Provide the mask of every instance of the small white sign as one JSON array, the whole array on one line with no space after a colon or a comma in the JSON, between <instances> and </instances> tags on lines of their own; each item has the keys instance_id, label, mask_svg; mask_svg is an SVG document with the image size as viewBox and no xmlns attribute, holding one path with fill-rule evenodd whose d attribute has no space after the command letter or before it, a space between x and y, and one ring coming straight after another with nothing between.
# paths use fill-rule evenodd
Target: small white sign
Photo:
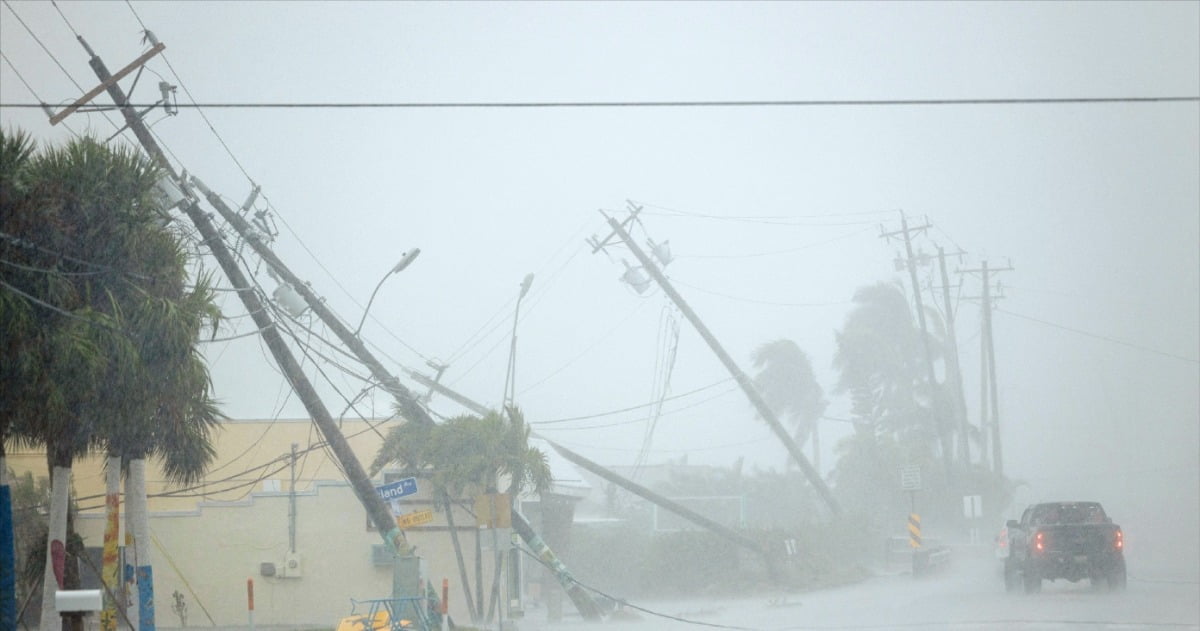
<instances>
[{"instance_id":1,"label":"small white sign","mask_svg":"<svg viewBox=\"0 0 1200 631\"><path fill-rule=\"evenodd\" d=\"M905 491L916 491L921 489L921 470L919 465L911 465L902 467L901 472L901 488Z\"/></svg>"},{"instance_id":2,"label":"small white sign","mask_svg":"<svg viewBox=\"0 0 1200 631\"><path fill-rule=\"evenodd\" d=\"M979 495L970 495L966 496L963 496L964 516L967 518L977 518L982 517L982 497Z\"/></svg>"}]
</instances>

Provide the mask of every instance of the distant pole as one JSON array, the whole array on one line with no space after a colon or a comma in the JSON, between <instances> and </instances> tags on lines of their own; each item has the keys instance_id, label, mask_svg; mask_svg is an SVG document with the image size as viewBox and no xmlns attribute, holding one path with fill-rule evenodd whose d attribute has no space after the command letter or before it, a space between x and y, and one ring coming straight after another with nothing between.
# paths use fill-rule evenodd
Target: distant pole
<instances>
[{"instance_id":1,"label":"distant pole","mask_svg":"<svg viewBox=\"0 0 1200 631\"><path fill-rule=\"evenodd\" d=\"M971 465L968 435L969 423L966 409L961 367L959 362L956 333L954 312L950 294L949 280L946 265L944 248L938 246L938 253L944 305L946 316L947 344L946 353L948 376L952 383L955 412L959 422L958 450L960 463L967 468Z\"/></svg>"},{"instance_id":2,"label":"distant pole","mask_svg":"<svg viewBox=\"0 0 1200 631\"><path fill-rule=\"evenodd\" d=\"M931 349L929 343L927 326L921 293L916 270L916 263L912 248L910 233L928 228L928 224L910 229L905 214L901 211L902 228L900 232L903 236L906 253L905 265L909 273L921 336L921 342L924 352L931 395L935 393L938 387ZM951 447L941 415L936 404L937 397L933 396L934 402L931 406L931 416L940 442L947 483L952 482ZM898 233L886 233L880 236L888 237Z\"/></svg>"},{"instance_id":3,"label":"distant pole","mask_svg":"<svg viewBox=\"0 0 1200 631\"><path fill-rule=\"evenodd\" d=\"M297 450L298 444L293 442L291 446L290 473L289 500L289 548L292 553L296 553L296 525L297 517L296 494L296 472Z\"/></svg>"},{"instance_id":4,"label":"distant pole","mask_svg":"<svg viewBox=\"0 0 1200 631\"><path fill-rule=\"evenodd\" d=\"M993 273L1014 270L1011 265L1002 268L990 267L987 261L982 261L980 269L959 270L959 273L982 273L981 311L981 434L983 438L981 445L981 460L987 451L988 427L991 431L992 454L992 471L998 475L1003 476L1003 461L999 425L998 391L996 373L994 341L992 322L993 301L1004 296L993 296L991 290L991 279Z\"/></svg>"},{"instance_id":5,"label":"distant pole","mask_svg":"<svg viewBox=\"0 0 1200 631\"><path fill-rule=\"evenodd\" d=\"M990 307L985 297L981 307L980 364L980 456L981 462L986 466L993 460L988 448L990 443L991 421L989 402L988 355L987 335L982 333L987 326L983 322L984 314ZM982 267L983 287L987 287L989 281L987 263L983 262ZM987 295L986 288L983 295Z\"/></svg>"},{"instance_id":6,"label":"distant pole","mask_svg":"<svg viewBox=\"0 0 1200 631\"><path fill-rule=\"evenodd\" d=\"M17 628L15 541L13 534L13 513L11 501L11 491L7 475L7 466L2 444L0 446L0 628L13 629Z\"/></svg>"},{"instance_id":7,"label":"distant pole","mask_svg":"<svg viewBox=\"0 0 1200 631\"><path fill-rule=\"evenodd\" d=\"M989 380L988 388L991 400L991 425L993 433L992 439L994 472L999 476L1003 477L1003 461L1000 428L997 385L992 322L992 304L986 262L983 263L984 273L983 300L984 335L987 345L988 374Z\"/></svg>"},{"instance_id":8,"label":"distant pole","mask_svg":"<svg viewBox=\"0 0 1200 631\"><path fill-rule=\"evenodd\" d=\"M442 585L442 596L440 605L441 621L441 631L448 631L448 607L449 583L447 578L443 578Z\"/></svg>"},{"instance_id":9,"label":"distant pole","mask_svg":"<svg viewBox=\"0 0 1200 631\"><path fill-rule=\"evenodd\" d=\"M252 578L247 578L247 593L248 615L248 622L250 631L254 631L255 627L254 618L254 584Z\"/></svg>"}]
</instances>

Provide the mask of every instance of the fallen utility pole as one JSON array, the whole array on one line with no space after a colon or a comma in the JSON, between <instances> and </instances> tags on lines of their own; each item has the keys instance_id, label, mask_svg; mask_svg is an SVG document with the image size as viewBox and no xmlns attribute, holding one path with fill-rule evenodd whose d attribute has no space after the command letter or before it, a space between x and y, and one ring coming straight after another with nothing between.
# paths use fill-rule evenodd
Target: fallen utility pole
<instances>
[{"instance_id":1,"label":"fallen utility pole","mask_svg":"<svg viewBox=\"0 0 1200 631\"><path fill-rule=\"evenodd\" d=\"M772 578L777 580L778 574L774 556L758 543L734 530L701 515L668 498L627 480L585 458L571 450L543 437L543 439L565 458L607 481L621 486L645 499L717 534L735 544L761 555Z\"/></svg>"},{"instance_id":2,"label":"fallen utility pole","mask_svg":"<svg viewBox=\"0 0 1200 631\"><path fill-rule=\"evenodd\" d=\"M780 440L833 514L840 515L841 509L828 486L812 466L749 379L738 366L672 285L654 262L637 245L621 223L605 215L607 220L615 234L622 239L637 259L691 323L737 382L759 414L764 419Z\"/></svg>"},{"instance_id":3,"label":"fallen utility pole","mask_svg":"<svg viewBox=\"0 0 1200 631\"><path fill-rule=\"evenodd\" d=\"M733 543L765 557L769 571L774 575L775 571L774 560L760 544L721 524L713 521L694 511L633 481L618 474L603 466L532 431L534 436L544 441L565 458L598 476L675 514L684 519L713 532L727 539ZM486 407L415 371L407 371L415 380L430 387L435 391L478 413L488 413Z\"/></svg>"},{"instance_id":4,"label":"fallen utility pole","mask_svg":"<svg viewBox=\"0 0 1200 631\"><path fill-rule=\"evenodd\" d=\"M301 281L270 249L247 221L227 206L219 196L193 177L192 181L205 195L209 202L229 224L276 273L281 280L289 284L305 301L309 307L370 371L373 376L395 399L403 416L410 421L425 425L433 425L435 421L412 393L399 382L367 348L359 336L350 330L311 289L308 284ZM555 574L582 616L590 621L601 618L600 610L588 592L582 589L550 549L541 542L538 555L551 557L557 562ZM513 512L514 528L532 548L537 548L527 534L534 532L520 512ZM475 408L476 413L485 414L490 411L485 408Z\"/></svg>"},{"instance_id":5,"label":"fallen utility pole","mask_svg":"<svg viewBox=\"0 0 1200 631\"><path fill-rule=\"evenodd\" d=\"M371 483L363 468L281 335L258 296L207 214L201 210L198 202L185 203L184 211L195 226L237 293L287 379L336 456L352 487L384 541L398 555L411 555L411 549L388 508ZM79 41L90 56L89 63L123 115L128 125L151 158L175 180L185 187L156 141L102 61L80 36Z\"/></svg>"}]
</instances>

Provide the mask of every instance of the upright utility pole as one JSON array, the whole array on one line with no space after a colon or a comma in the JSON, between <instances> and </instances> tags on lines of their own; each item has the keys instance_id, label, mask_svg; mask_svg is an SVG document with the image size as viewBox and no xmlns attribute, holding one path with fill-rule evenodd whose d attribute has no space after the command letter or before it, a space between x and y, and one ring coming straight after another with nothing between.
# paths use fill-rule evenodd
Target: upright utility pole
<instances>
[{"instance_id":1,"label":"upright utility pole","mask_svg":"<svg viewBox=\"0 0 1200 631\"><path fill-rule=\"evenodd\" d=\"M905 264L909 273L916 309L928 374L929 385L932 394L938 386L929 339L921 292L916 270L916 261L912 249L910 233L928 229L929 224L909 229L905 213L901 211L902 228L899 232L883 233L881 237L886 238L902 233L906 251ZM934 403L931 407L931 414L940 442L947 483L952 482L951 447L947 431L934 397Z\"/></svg>"},{"instance_id":2,"label":"upright utility pole","mask_svg":"<svg viewBox=\"0 0 1200 631\"><path fill-rule=\"evenodd\" d=\"M296 475L297 453L298 444L293 442L291 445L290 464L289 508L289 549L291 553L296 553L296 527L297 517L296 494Z\"/></svg>"},{"instance_id":3,"label":"upright utility pole","mask_svg":"<svg viewBox=\"0 0 1200 631\"><path fill-rule=\"evenodd\" d=\"M986 261L983 261L983 337L987 345L988 376L989 380L988 388L990 393L993 458L994 472L999 476L1003 476L1003 457L1000 427L995 357L992 323L992 302L990 290L989 274Z\"/></svg>"},{"instance_id":4,"label":"upright utility pole","mask_svg":"<svg viewBox=\"0 0 1200 631\"><path fill-rule=\"evenodd\" d=\"M985 437L981 449L986 452L988 430L991 430L992 458L992 470L999 475L1003 476L1003 455L1000 434L998 396L992 323L993 297L991 290L991 273L1014 270L1010 265L1003 268L990 268L987 261L983 261L979 269L960 270L960 273L982 273L981 311L981 434Z\"/></svg>"},{"instance_id":5,"label":"upright utility pole","mask_svg":"<svg viewBox=\"0 0 1200 631\"><path fill-rule=\"evenodd\" d=\"M655 281L688 319L721 362L735 379L759 414L767 423L783 444L833 514L840 515L840 506L827 485L807 459L754 386L752 381L742 372L738 366L652 260L643 252L620 222L605 215L613 233L621 239ZM602 242L593 242L594 247L600 247L607 242L607 238Z\"/></svg>"},{"instance_id":6,"label":"upright utility pole","mask_svg":"<svg viewBox=\"0 0 1200 631\"><path fill-rule=\"evenodd\" d=\"M961 464L968 468L971 463L969 447L968 430L970 426L968 421L957 344L954 312L950 291L944 248L939 246L938 252L944 307L946 315L947 345L946 353L948 374L948 379L952 382L955 413L959 422L958 457Z\"/></svg>"},{"instance_id":7,"label":"upright utility pole","mask_svg":"<svg viewBox=\"0 0 1200 631\"><path fill-rule=\"evenodd\" d=\"M336 456L352 487L384 541L397 554L410 555L411 549L387 506L374 488L358 460L273 322L262 302L206 213L201 210L198 202L192 201L183 208L233 286L280 368ZM156 163L185 187L156 141L102 61L80 36L79 41L90 56L89 63L126 120L127 124L147 152Z\"/></svg>"}]
</instances>

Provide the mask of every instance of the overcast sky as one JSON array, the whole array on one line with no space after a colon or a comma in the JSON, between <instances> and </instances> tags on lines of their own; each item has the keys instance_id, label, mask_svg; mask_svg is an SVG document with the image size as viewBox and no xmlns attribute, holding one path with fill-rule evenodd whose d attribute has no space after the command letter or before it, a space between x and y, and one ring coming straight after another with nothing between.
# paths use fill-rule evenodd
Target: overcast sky
<instances>
[{"instance_id":1,"label":"overcast sky","mask_svg":"<svg viewBox=\"0 0 1200 631\"><path fill-rule=\"evenodd\" d=\"M949 260L970 417L979 422L980 278L954 270L1006 266L994 325L1003 437L1008 473L1031 481L1030 495L1066 496L1097 484L1178 489L1195 521L1200 440L1200 106L1192 102L1050 104L504 108L204 108L146 115L175 161L239 207L257 182L280 233L273 247L349 323L356 324L373 289L405 250L420 247L420 258L381 287L362 332L392 368L426 369L427 360L449 363L442 382L488 406L501 401L516 297L525 274L535 274L517 329L516 393L531 422L597 415L537 429L601 463L633 463L646 437L648 406L617 415L606 412L648 403L662 390L673 321L679 332L669 396L654 426L648 463L687 455L691 462L781 467L786 455L701 338L657 289L641 297L619 280L630 253L618 246L593 255L584 239L609 232L600 210L623 218L629 199L645 207L635 237L669 242L677 257L667 270L683 295L746 372L756 345L787 337L809 352L835 418L848 416L846 397L834 393L833 343L857 287L901 278L893 262L903 244L878 235L898 229L902 209L914 225L932 224L914 243L922 252L966 252ZM502 3L134 2L6 1L0 11L0 102L68 104L97 82L71 29L83 36L114 72L143 52L138 16L166 46L132 90L137 103L156 101L160 79L177 85L180 103L351 103L986 99L1194 97L1200 94L1200 3ZM207 345L218 398L234 419L305 416L255 337ZM56 143L72 132L112 136L117 128L99 113L78 113L52 128L41 110L5 108L0 121ZM364 385L318 358L305 362L336 416ZM221 338L254 330L238 300L223 294ZM846 423L823 423L826 472ZM361 414L387 416L390 403L381 395L358 405ZM435 396L433 410L450 416L463 410ZM269 293L276 285L261 268L256 278Z\"/></svg>"}]
</instances>

